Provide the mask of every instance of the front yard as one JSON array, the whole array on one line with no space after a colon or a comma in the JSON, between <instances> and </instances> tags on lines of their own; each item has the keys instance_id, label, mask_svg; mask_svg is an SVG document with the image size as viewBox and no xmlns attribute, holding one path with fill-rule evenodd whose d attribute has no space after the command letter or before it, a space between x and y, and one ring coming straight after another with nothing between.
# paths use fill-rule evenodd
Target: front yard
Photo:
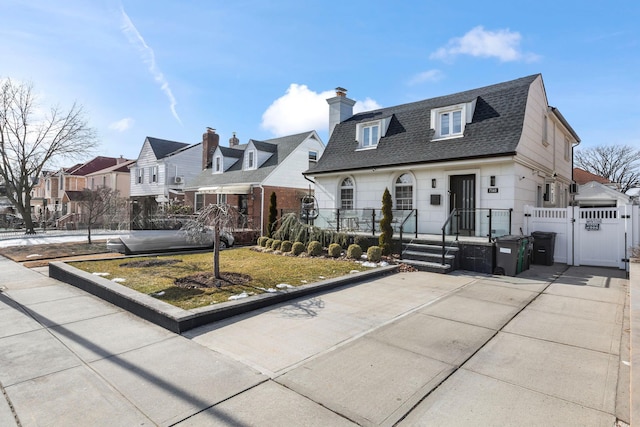
<instances>
[{"instance_id":1,"label":"front yard","mask_svg":"<svg viewBox=\"0 0 640 427\"><path fill-rule=\"evenodd\" d=\"M213 268L212 253L173 255L106 260L71 262L71 266L105 278L187 310L208 305L267 292L276 292L281 289L293 287L367 270L361 263L351 260L336 259L320 257L293 257L255 251L247 247L220 251L220 270L223 280L218 281L213 278Z\"/></svg>"}]
</instances>

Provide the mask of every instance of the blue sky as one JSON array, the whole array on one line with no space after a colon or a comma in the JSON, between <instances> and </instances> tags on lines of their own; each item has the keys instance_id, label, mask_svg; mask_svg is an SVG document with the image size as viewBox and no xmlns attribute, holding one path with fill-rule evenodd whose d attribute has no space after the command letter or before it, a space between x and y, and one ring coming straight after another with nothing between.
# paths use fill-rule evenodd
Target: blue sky
<instances>
[{"instance_id":1,"label":"blue sky","mask_svg":"<svg viewBox=\"0 0 640 427\"><path fill-rule=\"evenodd\" d=\"M501 1L483 2L460 0L456 2L306 1L130 0L5 0L0 3L0 77L32 82L43 106L82 104L102 143L98 154L136 158L146 136L191 143L199 142L206 127L216 128L224 146L235 131L242 144L250 138L260 140L315 129L327 143L328 107L326 100L337 86L346 87L358 110L386 107L475 88L542 72L550 105L557 107L582 138L582 148L605 144L627 144L640 147L640 1L579 2L546 1L528 2Z\"/></svg>"}]
</instances>

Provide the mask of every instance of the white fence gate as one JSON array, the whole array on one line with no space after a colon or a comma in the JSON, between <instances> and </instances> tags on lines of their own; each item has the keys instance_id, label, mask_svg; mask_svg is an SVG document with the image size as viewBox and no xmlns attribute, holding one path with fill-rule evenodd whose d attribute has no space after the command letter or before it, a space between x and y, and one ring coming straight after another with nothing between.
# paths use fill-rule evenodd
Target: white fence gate
<instances>
[{"instance_id":1,"label":"white fence gate","mask_svg":"<svg viewBox=\"0 0 640 427\"><path fill-rule=\"evenodd\" d=\"M587 208L571 207L558 209L525 207L525 234L529 235L535 231L556 232L556 237L554 251L554 261L571 265L582 265L627 268L626 260L630 255L630 249L640 243L639 210L638 206L629 205L615 208Z\"/></svg>"}]
</instances>

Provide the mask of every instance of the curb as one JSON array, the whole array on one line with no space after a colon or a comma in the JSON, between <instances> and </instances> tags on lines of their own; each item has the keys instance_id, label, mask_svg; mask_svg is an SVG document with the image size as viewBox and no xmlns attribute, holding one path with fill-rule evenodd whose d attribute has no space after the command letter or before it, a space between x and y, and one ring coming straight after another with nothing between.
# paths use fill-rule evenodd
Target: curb
<instances>
[{"instance_id":1,"label":"curb","mask_svg":"<svg viewBox=\"0 0 640 427\"><path fill-rule=\"evenodd\" d=\"M395 265L375 268L371 270L300 286L272 293L266 293L252 296L244 299L220 303L210 306L189 310L182 309L109 280L75 268L63 262L58 261L49 263L49 277L72 285L164 328L176 333L181 333L199 326L297 298L334 289L342 286L351 285L384 275L397 272L399 266Z\"/></svg>"}]
</instances>

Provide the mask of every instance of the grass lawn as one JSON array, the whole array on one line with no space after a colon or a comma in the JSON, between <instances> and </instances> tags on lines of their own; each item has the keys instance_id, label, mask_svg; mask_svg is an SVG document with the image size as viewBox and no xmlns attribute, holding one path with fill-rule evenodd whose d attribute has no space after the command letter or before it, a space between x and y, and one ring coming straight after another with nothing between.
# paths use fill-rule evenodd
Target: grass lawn
<instances>
[{"instance_id":1,"label":"grass lawn","mask_svg":"<svg viewBox=\"0 0 640 427\"><path fill-rule=\"evenodd\" d=\"M267 292L269 288L275 289L278 284L298 286L348 274L354 270L363 271L368 268L354 261L316 257L295 257L255 251L248 248L239 248L220 251L220 271L224 280L218 283L219 287L212 284L213 257L211 253L141 257L123 259L70 262L73 267L92 273L102 273L103 277L110 279L139 292L147 294L184 309L190 309L226 301L232 296L244 293L251 295Z\"/></svg>"}]
</instances>

